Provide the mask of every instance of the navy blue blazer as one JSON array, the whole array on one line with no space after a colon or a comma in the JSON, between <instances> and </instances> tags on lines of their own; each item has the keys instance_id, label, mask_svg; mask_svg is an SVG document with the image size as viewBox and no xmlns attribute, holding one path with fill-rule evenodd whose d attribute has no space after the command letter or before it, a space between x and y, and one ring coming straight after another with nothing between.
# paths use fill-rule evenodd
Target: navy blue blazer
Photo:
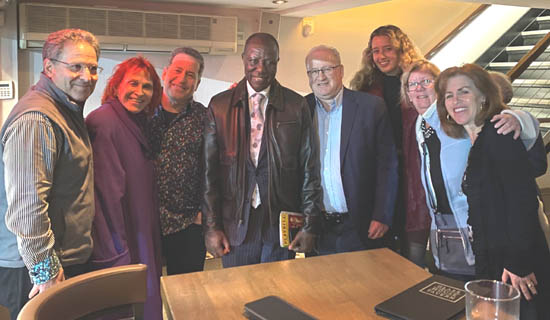
<instances>
[{"instance_id":1,"label":"navy blue blazer","mask_svg":"<svg viewBox=\"0 0 550 320\"><path fill-rule=\"evenodd\" d=\"M343 97L340 156L342 181L347 205L353 225L357 227L361 238L364 243L368 238L368 229L372 219L385 224L391 227L398 185L398 159L390 121L384 101L379 97L363 92L354 91L344 88ZM315 121L317 121L315 96L312 92L306 98Z\"/></svg>"}]
</instances>

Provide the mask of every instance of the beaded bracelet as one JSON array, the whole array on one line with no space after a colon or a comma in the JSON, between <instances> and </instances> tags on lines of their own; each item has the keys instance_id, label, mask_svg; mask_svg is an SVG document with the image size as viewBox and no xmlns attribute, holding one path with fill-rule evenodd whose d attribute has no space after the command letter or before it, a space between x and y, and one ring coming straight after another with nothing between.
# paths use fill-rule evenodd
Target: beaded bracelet
<instances>
[{"instance_id":1,"label":"beaded bracelet","mask_svg":"<svg viewBox=\"0 0 550 320\"><path fill-rule=\"evenodd\" d=\"M33 283L37 285L45 283L56 277L59 271L61 265L59 260L55 252L53 254L42 261L33 266L31 271L29 271L30 276Z\"/></svg>"}]
</instances>

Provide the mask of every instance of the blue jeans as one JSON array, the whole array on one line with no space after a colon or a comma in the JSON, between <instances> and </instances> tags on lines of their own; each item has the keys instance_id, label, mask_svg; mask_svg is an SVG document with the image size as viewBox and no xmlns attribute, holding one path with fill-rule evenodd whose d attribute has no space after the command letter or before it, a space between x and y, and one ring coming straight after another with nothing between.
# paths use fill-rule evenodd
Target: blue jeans
<instances>
[{"instance_id":1,"label":"blue jeans","mask_svg":"<svg viewBox=\"0 0 550 320\"><path fill-rule=\"evenodd\" d=\"M10 312L11 318L12 320L16 319L19 312L28 300L28 295L33 286L31 282L27 268L24 267L20 268L10 268L0 267L0 293L0 305L7 307Z\"/></svg>"}]
</instances>

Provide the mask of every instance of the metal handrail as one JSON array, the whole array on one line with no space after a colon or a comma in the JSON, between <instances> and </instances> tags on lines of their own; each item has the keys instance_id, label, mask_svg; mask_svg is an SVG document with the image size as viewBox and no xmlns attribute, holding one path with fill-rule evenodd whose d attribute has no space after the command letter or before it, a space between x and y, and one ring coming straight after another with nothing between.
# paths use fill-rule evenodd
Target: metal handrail
<instances>
[{"instance_id":1,"label":"metal handrail","mask_svg":"<svg viewBox=\"0 0 550 320\"><path fill-rule=\"evenodd\" d=\"M510 78L512 82L516 79L520 77L521 75L531 64L534 61L545 51L550 44L550 32L540 40L537 43L531 50L524 55L512 69L507 72L507 74ZM539 123L550 123L550 118L538 118ZM549 137L550 140L550 135L545 135Z\"/></svg>"},{"instance_id":2,"label":"metal handrail","mask_svg":"<svg viewBox=\"0 0 550 320\"><path fill-rule=\"evenodd\" d=\"M511 80L512 81L516 80L531 64L534 61L543 53L550 44L550 31L545 37L538 41L536 45L518 61L518 63L510 70L507 73Z\"/></svg>"}]
</instances>

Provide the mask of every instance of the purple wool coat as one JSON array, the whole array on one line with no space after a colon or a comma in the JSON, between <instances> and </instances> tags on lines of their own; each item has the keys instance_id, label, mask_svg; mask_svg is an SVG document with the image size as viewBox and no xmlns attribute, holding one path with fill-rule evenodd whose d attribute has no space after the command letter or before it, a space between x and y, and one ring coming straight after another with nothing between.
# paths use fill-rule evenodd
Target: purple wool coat
<instances>
[{"instance_id":1,"label":"purple wool coat","mask_svg":"<svg viewBox=\"0 0 550 320\"><path fill-rule=\"evenodd\" d=\"M153 161L147 157L151 149L147 139L137 121L137 116L129 113L117 99L112 99L90 113L86 119L86 123L92 143L94 167L95 199L96 207L92 230L94 248L90 260L93 270L116 266L139 263L147 264L147 299L144 310L146 319L162 319L162 311L160 293L161 259L161 240Z\"/></svg>"}]
</instances>

